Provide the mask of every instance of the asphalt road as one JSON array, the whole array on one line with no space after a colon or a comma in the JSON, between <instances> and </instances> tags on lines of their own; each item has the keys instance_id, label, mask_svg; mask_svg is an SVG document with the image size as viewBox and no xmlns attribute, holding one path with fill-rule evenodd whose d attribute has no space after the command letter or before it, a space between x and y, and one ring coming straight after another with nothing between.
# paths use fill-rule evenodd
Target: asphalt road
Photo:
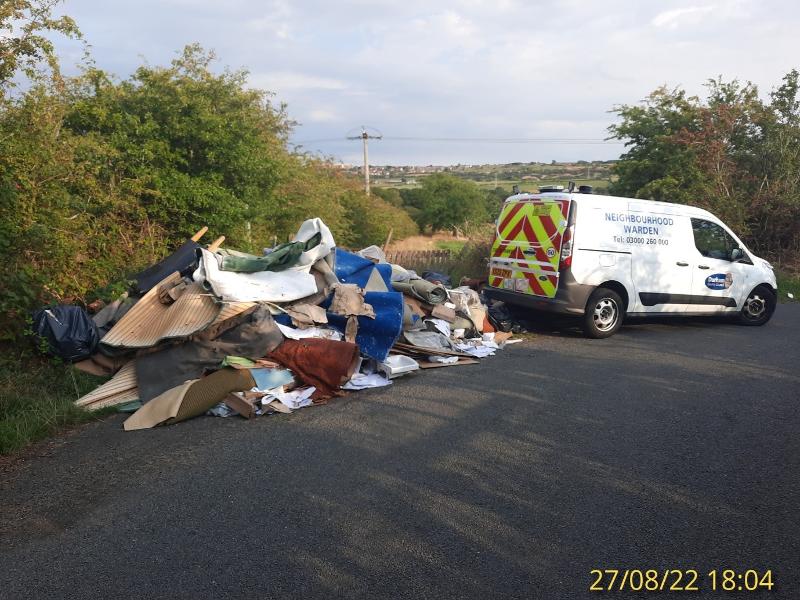
<instances>
[{"instance_id":1,"label":"asphalt road","mask_svg":"<svg viewBox=\"0 0 800 600\"><path fill-rule=\"evenodd\" d=\"M732 594L742 597L800 598L800 411L800 305L782 305L766 328L750 328L710 321L675 320L631 325L609 340L589 341L570 331L548 330L477 365L434 370L400 380L390 388L356 393L323 407L254 420L202 418L167 428L125 434L120 415L91 425L38 449L2 474L0 489L0 598L437 598L589 598L592 569L697 569L697 587L708 591L710 569L772 570L772 592ZM689 596L721 598L731 594L705 591ZM601 596L619 598L634 596L616 591ZM686 595L666 592L637 597Z\"/></svg>"}]
</instances>

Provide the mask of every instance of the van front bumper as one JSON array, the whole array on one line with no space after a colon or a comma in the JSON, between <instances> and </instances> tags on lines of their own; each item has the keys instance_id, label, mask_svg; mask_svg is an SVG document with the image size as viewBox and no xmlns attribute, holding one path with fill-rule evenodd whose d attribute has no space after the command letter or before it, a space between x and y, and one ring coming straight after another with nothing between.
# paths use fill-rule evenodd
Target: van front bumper
<instances>
[{"instance_id":1,"label":"van front bumper","mask_svg":"<svg viewBox=\"0 0 800 600\"><path fill-rule=\"evenodd\" d=\"M554 298L539 296L488 286L484 287L484 294L490 299L502 301L508 304L545 312L573 315L583 315L590 295L595 290L595 286L579 284L567 273L566 277L562 275L559 287Z\"/></svg>"}]
</instances>

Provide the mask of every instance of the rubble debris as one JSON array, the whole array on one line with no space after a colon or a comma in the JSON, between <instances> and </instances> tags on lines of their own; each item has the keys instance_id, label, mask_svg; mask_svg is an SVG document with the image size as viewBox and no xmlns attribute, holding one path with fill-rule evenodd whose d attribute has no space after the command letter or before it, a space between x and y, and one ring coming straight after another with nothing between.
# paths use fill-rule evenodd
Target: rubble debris
<instances>
[{"instance_id":1,"label":"rubble debris","mask_svg":"<svg viewBox=\"0 0 800 600\"><path fill-rule=\"evenodd\" d=\"M230 393L225 397L224 402L227 406L241 416L247 419L253 419L256 415L256 407L253 402L236 393Z\"/></svg>"},{"instance_id":2,"label":"rubble debris","mask_svg":"<svg viewBox=\"0 0 800 600\"><path fill-rule=\"evenodd\" d=\"M433 307L430 313L431 317L444 320L451 324L455 321L457 316L454 308L449 307L444 304L438 304Z\"/></svg>"},{"instance_id":3,"label":"rubble debris","mask_svg":"<svg viewBox=\"0 0 800 600\"><path fill-rule=\"evenodd\" d=\"M440 357L431 357L431 360L427 361L420 360L418 363L421 369L426 369L444 367L462 365L478 364L480 362L478 359L461 357L447 357L452 358L456 360L432 360Z\"/></svg>"},{"instance_id":4,"label":"rubble debris","mask_svg":"<svg viewBox=\"0 0 800 600\"><path fill-rule=\"evenodd\" d=\"M120 319L122 315L116 315L122 306L128 299L128 293L124 292L119 298L104 306L94 314L92 315L92 319L98 328L102 328Z\"/></svg>"},{"instance_id":5,"label":"rubble debris","mask_svg":"<svg viewBox=\"0 0 800 600\"><path fill-rule=\"evenodd\" d=\"M208 370L218 368L227 356L242 356L248 358L264 357L283 342L284 338L266 306L255 306L235 317L210 327L180 344L159 347L154 351L137 356L136 369L141 401L147 402L160 394L190 379L198 379Z\"/></svg>"},{"instance_id":6,"label":"rubble debris","mask_svg":"<svg viewBox=\"0 0 800 600\"><path fill-rule=\"evenodd\" d=\"M285 311L291 317L292 323L295 327L302 329L310 328L318 325L327 324L328 320L325 311L322 307L310 304L298 304L286 308Z\"/></svg>"},{"instance_id":7,"label":"rubble debris","mask_svg":"<svg viewBox=\"0 0 800 600\"><path fill-rule=\"evenodd\" d=\"M262 301L280 303L304 298L317 292L316 280L309 271L300 270L272 271L262 271L251 273L239 273L231 271L222 271L214 254L201 248L200 264L193 276L194 280L200 282L206 291L210 292L224 302Z\"/></svg>"},{"instance_id":8,"label":"rubble debris","mask_svg":"<svg viewBox=\"0 0 800 600\"><path fill-rule=\"evenodd\" d=\"M134 360L125 364L111 379L77 400L76 405L93 410L139 400L139 395Z\"/></svg>"},{"instance_id":9,"label":"rubble debris","mask_svg":"<svg viewBox=\"0 0 800 600\"><path fill-rule=\"evenodd\" d=\"M493 303L489 308L488 318L498 332L511 332L514 325L514 320L513 316L504 303L500 301Z\"/></svg>"},{"instance_id":10,"label":"rubble debris","mask_svg":"<svg viewBox=\"0 0 800 600\"><path fill-rule=\"evenodd\" d=\"M419 365L417 361L407 356L398 354L388 356L386 360L378 364L378 370L384 374L388 379L392 379L419 369Z\"/></svg>"},{"instance_id":11,"label":"rubble debris","mask_svg":"<svg viewBox=\"0 0 800 600\"><path fill-rule=\"evenodd\" d=\"M448 288L452 287L452 281L449 275L434 271L422 271L422 279L426 280L432 283L442 285Z\"/></svg>"},{"instance_id":12,"label":"rubble debris","mask_svg":"<svg viewBox=\"0 0 800 600\"><path fill-rule=\"evenodd\" d=\"M394 378L425 369L474 364L511 341L509 333L498 332L491 313L476 292L465 285L451 291L446 274L424 272L426 278L386 261L386 254L376 246L354 253L338 248L329 229L319 218L305 221L291 241L265 251L262 257L222 247L223 235L206 248L197 243L203 230L167 258L136 276L131 293L102 306L92 319L78 307L62 307L82 316L99 338L81 353L67 353L80 358L77 368L114 377L77 401L77 405L92 409L113 405L136 411L123 423L126 431L170 424L203 414L249 418L284 413L322 403L346 392L390 385Z\"/></svg>"}]
</instances>

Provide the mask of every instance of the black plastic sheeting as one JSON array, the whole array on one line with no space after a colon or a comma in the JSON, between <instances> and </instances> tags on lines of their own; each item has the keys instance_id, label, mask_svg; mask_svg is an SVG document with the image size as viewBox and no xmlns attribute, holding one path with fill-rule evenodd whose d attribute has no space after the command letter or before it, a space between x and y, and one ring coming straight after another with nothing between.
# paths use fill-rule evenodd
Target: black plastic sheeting
<instances>
[{"instance_id":1,"label":"black plastic sheeting","mask_svg":"<svg viewBox=\"0 0 800 600\"><path fill-rule=\"evenodd\" d=\"M143 295L169 275L177 271L183 276L190 275L198 266L196 251L202 246L191 240L187 240L173 253L154 265L149 267L132 278L136 280L136 289L139 294Z\"/></svg>"},{"instance_id":2,"label":"black plastic sheeting","mask_svg":"<svg viewBox=\"0 0 800 600\"><path fill-rule=\"evenodd\" d=\"M495 302L488 308L488 317L490 322L495 329L502 332L511 332L515 324L515 320L513 315L505 304L501 302Z\"/></svg>"},{"instance_id":3,"label":"black plastic sheeting","mask_svg":"<svg viewBox=\"0 0 800 600\"><path fill-rule=\"evenodd\" d=\"M439 272L431 271L424 271L422 274L422 278L430 282L435 283L439 283L443 285L448 288L452 287L451 277L445 274Z\"/></svg>"},{"instance_id":4,"label":"black plastic sheeting","mask_svg":"<svg viewBox=\"0 0 800 600\"><path fill-rule=\"evenodd\" d=\"M66 361L73 362L85 359L94 353L98 345L100 337L97 327L91 318L83 308L76 306L58 305L39 309L33 315L33 330L38 337L46 342L51 353L62 358Z\"/></svg>"}]
</instances>

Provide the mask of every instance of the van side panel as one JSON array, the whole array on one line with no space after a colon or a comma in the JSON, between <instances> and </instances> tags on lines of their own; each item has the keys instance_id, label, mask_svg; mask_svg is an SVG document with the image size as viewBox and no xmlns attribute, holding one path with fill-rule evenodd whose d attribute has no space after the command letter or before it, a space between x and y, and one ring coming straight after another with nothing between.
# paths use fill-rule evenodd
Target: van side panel
<instances>
[{"instance_id":1,"label":"van side panel","mask_svg":"<svg viewBox=\"0 0 800 600\"><path fill-rule=\"evenodd\" d=\"M506 201L497 223L496 233L491 252L489 286L529 295L554 298L558 289L560 253L570 205L569 199L522 198Z\"/></svg>"}]
</instances>

